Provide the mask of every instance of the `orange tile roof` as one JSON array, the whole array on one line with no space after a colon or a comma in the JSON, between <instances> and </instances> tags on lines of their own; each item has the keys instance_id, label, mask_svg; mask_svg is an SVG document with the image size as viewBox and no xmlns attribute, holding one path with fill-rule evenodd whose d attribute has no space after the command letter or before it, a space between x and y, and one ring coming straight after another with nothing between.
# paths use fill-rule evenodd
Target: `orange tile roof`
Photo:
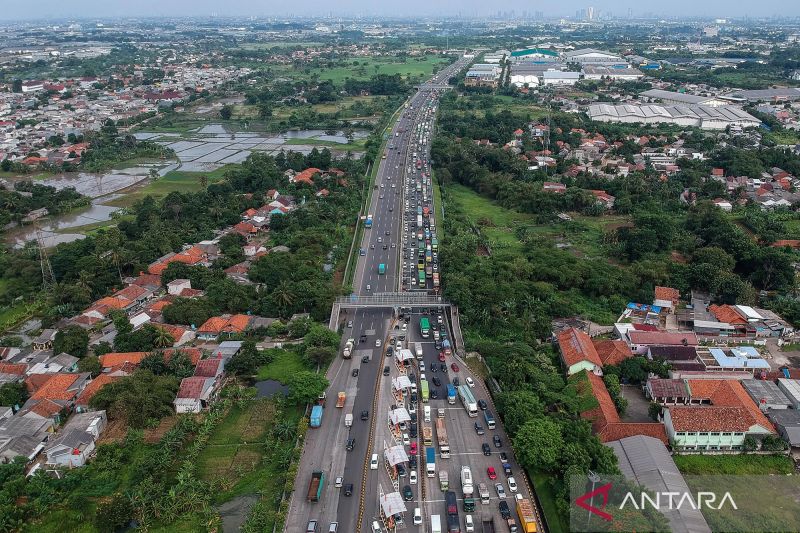
<instances>
[{"instance_id":1,"label":"orange tile roof","mask_svg":"<svg viewBox=\"0 0 800 533\"><path fill-rule=\"evenodd\" d=\"M686 380L691 398L710 401L711 405L679 407L670 407L670 413L675 431L737 431L744 432L754 425L758 425L774 433L774 429L772 425L747 393L739 381L733 380L698 379L700 380Z\"/></svg>"},{"instance_id":2,"label":"orange tile roof","mask_svg":"<svg viewBox=\"0 0 800 533\"><path fill-rule=\"evenodd\" d=\"M228 322L228 320L224 318L220 317L211 317L202 325L198 328L198 332L207 332L219 334Z\"/></svg>"},{"instance_id":3,"label":"orange tile roof","mask_svg":"<svg viewBox=\"0 0 800 533\"><path fill-rule=\"evenodd\" d=\"M609 394L601 377L589 372L584 371L587 375L591 392L597 400L599 405L597 407L581 413L581 417L591 421L594 433L599 433L605 429L607 425L621 422L615 406Z\"/></svg>"},{"instance_id":4,"label":"orange tile roof","mask_svg":"<svg viewBox=\"0 0 800 533\"><path fill-rule=\"evenodd\" d=\"M245 331L250 321L250 317L247 315L238 314L228 317L211 317L197 330L200 332L206 332L218 334L223 332L230 333L239 333Z\"/></svg>"},{"instance_id":5,"label":"orange tile roof","mask_svg":"<svg viewBox=\"0 0 800 533\"><path fill-rule=\"evenodd\" d=\"M121 309L130 304L130 300L125 300L111 296L107 296L95 302L94 307L105 306L114 309Z\"/></svg>"},{"instance_id":6,"label":"orange tile roof","mask_svg":"<svg viewBox=\"0 0 800 533\"><path fill-rule=\"evenodd\" d=\"M132 363L136 365L140 364L143 359L148 355L148 352L113 352L102 355L99 357L102 368L110 368L126 363Z\"/></svg>"},{"instance_id":7,"label":"orange tile roof","mask_svg":"<svg viewBox=\"0 0 800 533\"><path fill-rule=\"evenodd\" d=\"M747 324L747 320L738 313L735 308L729 305L710 305L708 309L717 319L720 322L731 324Z\"/></svg>"},{"instance_id":8,"label":"orange tile roof","mask_svg":"<svg viewBox=\"0 0 800 533\"><path fill-rule=\"evenodd\" d=\"M197 348L182 348L180 349L168 349L163 352L165 360L169 361L173 354L177 353L185 355L188 357L192 364L196 366L200 360L202 356L202 351Z\"/></svg>"},{"instance_id":9,"label":"orange tile roof","mask_svg":"<svg viewBox=\"0 0 800 533\"><path fill-rule=\"evenodd\" d=\"M40 389L52 378L53 374L32 374L28 376L24 380L28 393L31 395Z\"/></svg>"},{"instance_id":10,"label":"orange tile roof","mask_svg":"<svg viewBox=\"0 0 800 533\"><path fill-rule=\"evenodd\" d=\"M0 362L0 374L9 374L23 376L27 369L27 365L23 363L14 363Z\"/></svg>"},{"instance_id":11,"label":"orange tile roof","mask_svg":"<svg viewBox=\"0 0 800 533\"><path fill-rule=\"evenodd\" d=\"M160 328L166 331L173 339L173 343L178 342L187 330L186 328L179 326L167 324L159 324L154 327Z\"/></svg>"},{"instance_id":12,"label":"orange tile roof","mask_svg":"<svg viewBox=\"0 0 800 533\"><path fill-rule=\"evenodd\" d=\"M671 287L655 286L655 299L660 300L664 300L671 301L674 303L678 302L680 298L680 291Z\"/></svg>"},{"instance_id":13,"label":"orange tile roof","mask_svg":"<svg viewBox=\"0 0 800 533\"><path fill-rule=\"evenodd\" d=\"M90 400L101 388L119 378L115 376L110 376L105 374L101 374L95 378L88 384L77 398L76 403L78 405L88 406Z\"/></svg>"},{"instance_id":14,"label":"orange tile roof","mask_svg":"<svg viewBox=\"0 0 800 533\"><path fill-rule=\"evenodd\" d=\"M632 331L628 334L632 344L651 345L684 345L696 346L698 342L696 334L691 332Z\"/></svg>"},{"instance_id":15,"label":"orange tile roof","mask_svg":"<svg viewBox=\"0 0 800 533\"><path fill-rule=\"evenodd\" d=\"M317 168L312 167L302 171L294 177L294 182L304 182L309 184L313 184L313 176L318 173L323 172Z\"/></svg>"},{"instance_id":16,"label":"orange tile roof","mask_svg":"<svg viewBox=\"0 0 800 533\"><path fill-rule=\"evenodd\" d=\"M617 365L624 360L633 356L629 346L624 341L617 339L615 340L603 339L592 341L597 353L601 360L603 365Z\"/></svg>"},{"instance_id":17,"label":"orange tile roof","mask_svg":"<svg viewBox=\"0 0 800 533\"><path fill-rule=\"evenodd\" d=\"M795 249L800 248L800 240L788 239L780 240L774 242L771 246L776 247L789 247Z\"/></svg>"},{"instance_id":18,"label":"orange tile roof","mask_svg":"<svg viewBox=\"0 0 800 533\"><path fill-rule=\"evenodd\" d=\"M53 374L51 378L39 389L31 396L31 399L38 400L58 400L67 401L73 399L80 391L70 389L81 375L79 374Z\"/></svg>"},{"instance_id":19,"label":"orange tile roof","mask_svg":"<svg viewBox=\"0 0 800 533\"><path fill-rule=\"evenodd\" d=\"M61 412L61 410L65 407L49 399L45 399L38 402L29 409L29 411L38 415L44 418L49 418Z\"/></svg>"},{"instance_id":20,"label":"orange tile roof","mask_svg":"<svg viewBox=\"0 0 800 533\"><path fill-rule=\"evenodd\" d=\"M227 324L224 329L225 332L243 332L247 327L250 321L250 317L248 315L238 314L232 316Z\"/></svg>"},{"instance_id":21,"label":"orange tile roof","mask_svg":"<svg viewBox=\"0 0 800 533\"><path fill-rule=\"evenodd\" d=\"M164 308L172 304L172 302L168 299L164 298L152 303L147 308L154 311L163 311Z\"/></svg>"},{"instance_id":22,"label":"orange tile roof","mask_svg":"<svg viewBox=\"0 0 800 533\"><path fill-rule=\"evenodd\" d=\"M603 443L610 442L631 436L642 435L653 437L659 439L667 446L669 443L665 427L662 423L655 422L647 423L626 423L622 422L608 425L598 436Z\"/></svg>"},{"instance_id":23,"label":"orange tile roof","mask_svg":"<svg viewBox=\"0 0 800 533\"><path fill-rule=\"evenodd\" d=\"M113 294L113 297L122 299L126 299L130 301L136 300L148 292L148 290L144 288L137 285L130 285Z\"/></svg>"},{"instance_id":24,"label":"orange tile roof","mask_svg":"<svg viewBox=\"0 0 800 533\"><path fill-rule=\"evenodd\" d=\"M585 361L591 362L598 366L602 366L602 362L589 336L584 332L576 328L569 328L559 333L557 339L564 362L569 366Z\"/></svg>"}]
</instances>

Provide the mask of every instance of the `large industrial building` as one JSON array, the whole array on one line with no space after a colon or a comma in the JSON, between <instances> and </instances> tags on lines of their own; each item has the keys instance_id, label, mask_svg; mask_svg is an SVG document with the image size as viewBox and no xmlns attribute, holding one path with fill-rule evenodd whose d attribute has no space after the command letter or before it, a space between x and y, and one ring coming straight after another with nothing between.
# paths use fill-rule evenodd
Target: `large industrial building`
<instances>
[{"instance_id":1,"label":"large industrial building","mask_svg":"<svg viewBox=\"0 0 800 533\"><path fill-rule=\"evenodd\" d=\"M613 79L621 81L635 81L643 77L643 73L637 69L626 65L618 65L610 66L590 64L585 64L582 69L584 79L590 80Z\"/></svg>"},{"instance_id":2,"label":"large industrial building","mask_svg":"<svg viewBox=\"0 0 800 533\"><path fill-rule=\"evenodd\" d=\"M729 104L730 102L713 96L703 97L679 92L669 91L658 89L652 89L642 92L639 96L649 99L651 101L665 104L684 105L700 105L716 107Z\"/></svg>"},{"instance_id":3,"label":"large industrial building","mask_svg":"<svg viewBox=\"0 0 800 533\"><path fill-rule=\"evenodd\" d=\"M773 88L775 89L752 90L747 90L735 91L730 94L731 97L746 100L751 102L762 101L792 101L800 99L800 88Z\"/></svg>"},{"instance_id":4,"label":"large industrial building","mask_svg":"<svg viewBox=\"0 0 800 533\"><path fill-rule=\"evenodd\" d=\"M715 107L699 105L677 105L673 106L651 105L638 105L626 104L622 105L594 104L588 108L588 115L593 120L607 122L641 123L645 124L668 123L684 126L698 127L703 129L716 130L724 129L730 126L751 127L757 127L762 123L755 117L736 107L730 106Z\"/></svg>"},{"instance_id":5,"label":"large industrial building","mask_svg":"<svg viewBox=\"0 0 800 533\"><path fill-rule=\"evenodd\" d=\"M530 86L535 86L543 83L544 73L548 71L562 71L566 69L566 65L557 61L547 60L538 60L536 61L529 61L518 63L512 63L511 68L510 83L518 87L523 87L526 83Z\"/></svg>"},{"instance_id":6,"label":"large industrial building","mask_svg":"<svg viewBox=\"0 0 800 533\"><path fill-rule=\"evenodd\" d=\"M594 64L626 64L626 61L619 56L612 53L594 49L588 48L584 49L580 49L564 53L563 56L565 61L569 63Z\"/></svg>"},{"instance_id":7,"label":"large industrial building","mask_svg":"<svg viewBox=\"0 0 800 533\"><path fill-rule=\"evenodd\" d=\"M497 87L499 77L502 70L498 65L492 64L473 64L465 75L465 85L469 86L488 87Z\"/></svg>"}]
</instances>

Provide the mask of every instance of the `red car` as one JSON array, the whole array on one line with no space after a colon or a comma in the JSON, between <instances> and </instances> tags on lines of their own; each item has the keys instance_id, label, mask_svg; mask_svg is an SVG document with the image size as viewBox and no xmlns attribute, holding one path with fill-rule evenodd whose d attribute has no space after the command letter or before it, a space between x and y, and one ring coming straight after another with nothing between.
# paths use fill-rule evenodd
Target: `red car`
<instances>
[{"instance_id":1,"label":"red car","mask_svg":"<svg viewBox=\"0 0 800 533\"><path fill-rule=\"evenodd\" d=\"M416 442L412 442L410 445L410 454L412 455L416 455L417 453L417 444Z\"/></svg>"},{"instance_id":2,"label":"red car","mask_svg":"<svg viewBox=\"0 0 800 533\"><path fill-rule=\"evenodd\" d=\"M497 477L496 471L495 471L494 467L488 467L487 469L487 473L490 480L495 480Z\"/></svg>"},{"instance_id":3,"label":"red car","mask_svg":"<svg viewBox=\"0 0 800 533\"><path fill-rule=\"evenodd\" d=\"M439 361L444 362L445 360L445 352L440 352L439 355Z\"/></svg>"},{"instance_id":4,"label":"red car","mask_svg":"<svg viewBox=\"0 0 800 533\"><path fill-rule=\"evenodd\" d=\"M451 365L451 369L455 372L459 372L459 368L457 364L456 363L452 363Z\"/></svg>"}]
</instances>

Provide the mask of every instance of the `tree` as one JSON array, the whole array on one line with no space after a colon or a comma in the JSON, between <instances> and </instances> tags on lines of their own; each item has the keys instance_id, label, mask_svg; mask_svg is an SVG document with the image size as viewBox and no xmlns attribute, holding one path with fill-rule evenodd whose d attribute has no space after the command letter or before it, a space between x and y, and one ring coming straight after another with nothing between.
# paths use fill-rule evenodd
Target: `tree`
<instances>
[{"instance_id":1,"label":"tree","mask_svg":"<svg viewBox=\"0 0 800 533\"><path fill-rule=\"evenodd\" d=\"M92 378L96 377L101 373L102 367L98 356L94 355L84 357L78 361L78 370L81 372L88 372L91 374Z\"/></svg>"},{"instance_id":2,"label":"tree","mask_svg":"<svg viewBox=\"0 0 800 533\"><path fill-rule=\"evenodd\" d=\"M21 79L14 79L12 82L12 92L17 93L22 93L23 87L23 83Z\"/></svg>"},{"instance_id":3,"label":"tree","mask_svg":"<svg viewBox=\"0 0 800 533\"><path fill-rule=\"evenodd\" d=\"M328 387L329 383L323 374L306 371L301 371L294 374L289 377L286 384L289 388L289 401L301 405L313 401Z\"/></svg>"},{"instance_id":4,"label":"tree","mask_svg":"<svg viewBox=\"0 0 800 533\"><path fill-rule=\"evenodd\" d=\"M26 386L21 382L15 382L11 383L7 383L1 386L0 387L0 406L10 407L17 406L22 406L28 398L28 392Z\"/></svg>"},{"instance_id":5,"label":"tree","mask_svg":"<svg viewBox=\"0 0 800 533\"><path fill-rule=\"evenodd\" d=\"M517 390L518 391L502 392L497 396L496 401L498 408L503 414L505 427L509 434L513 436L527 422L540 415L545 410L536 394L531 391L523 390Z\"/></svg>"},{"instance_id":6,"label":"tree","mask_svg":"<svg viewBox=\"0 0 800 533\"><path fill-rule=\"evenodd\" d=\"M53 350L54 354L67 353L76 357L81 358L85 356L88 350L89 336L86 330L78 326L69 326L58 331L55 336L53 343Z\"/></svg>"},{"instance_id":7,"label":"tree","mask_svg":"<svg viewBox=\"0 0 800 533\"><path fill-rule=\"evenodd\" d=\"M309 362L318 367L322 367L324 366L335 358L337 351L333 348L325 346L322 347L318 346L311 346L305 350L305 357Z\"/></svg>"},{"instance_id":8,"label":"tree","mask_svg":"<svg viewBox=\"0 0 800 533\"><path fill-rule=\"evenodd\" d=\"M561 451L564 446L564 442L559 425L551 419L540 417L525 423L519 430L516 436L512 439L521 464L530 469L551 471L557 466L561 455Z\"/></svg>"},{"instance_id":9,"label":"tree","mask_svg":"<svg viewBox=\"0 0 800 533\"><path fill-rule=\"evenodd\" d=\"M648 409L648 414L653 420L658 421L662 413L663 409L661 405L655 402L650 402Z\"/></svg>"},{"instance_id":10,"label":"tree","mask_svg":"<svg viewBox=\"0 0 800 533\"><path fill-rule=\"evenodd\" d=\"M173 413L173 402L179 386L179 380L172 376L158 376L147 370L136 370L133 375L120 378L100 389L90 400L90 406L96 409L106 409L110 418L125 421L133 428L143 428L152 420L158 420Z\"/></svg>"},{"instance_id":11,"label":"tree","mask_svg":"<svg viewBox=\"0 0 800 533\"><path fill-rule=\"evenodd\" d=\"M261 357L253 340L248 339L244 341L241 348L231 359L227 364L225 368L226 372L228 372L244 376L254 375L261 363Z\"/></svg>"},{"instance_id":12,"label":"tree","mask_svg":"<svg viewBox=\"0 0 800 533\"><path fill-rule=\"evenodd\" d=\"M224 120L230 120L232 116L233 112L233 107L229 105L223 105L221 109L220 110L220 117Z\"/></svg>"},{"instance_id":13,"label":"tree","mask_svg":"<svg viewBox=\"0 0 800 533\"><path fill-rule=\"evenodd\" d=\"M308 332L303 339L303 345L306 349L310 347L327 347L335 349L338 349L341 339L339 334L318 323L313 323Z\"/></svg>"},{"instance_id":14,"label":"tree","mask_svg":"<svg viewBox=\"0 0 800 533\"><path fill-rule=\"evenodd\" d=\"M98 502L95 518L95 526L100 531L115 532L127 528L134 516L134 509L129 497L117 492L110 500Z\"/></svg>"}]
</instances>

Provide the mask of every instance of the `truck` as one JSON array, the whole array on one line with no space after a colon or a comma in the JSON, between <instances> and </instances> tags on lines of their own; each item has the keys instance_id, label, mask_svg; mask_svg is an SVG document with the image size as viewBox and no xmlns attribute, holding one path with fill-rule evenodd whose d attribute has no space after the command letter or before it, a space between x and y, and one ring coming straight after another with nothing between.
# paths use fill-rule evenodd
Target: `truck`
<instances>
[{"instance_id":1,"label":"truck","mask_svg":"<svg viewBox=\"0 0 800 533\"><path fill-rule=\"evenodd\" d=\"M477 403L470 389L467 385L460 385L458 388L458 393L462 403L469 417L477 417Z\"/></svg>"},{"instance_id":2,"label":"truck","mask_svg":"<svg viewBox=\"0 0 800 533\"><path fill-rule=\"evenodd\" d=\"M344 359L350 359L352 355L352 350L353 352L355 342L354 338L349 338L343 350L342 355Z\"/></svg>"},{"instance_id":3,"label":"truck","mask_svg":"<svg viewBox=\"0 0 800 533\"><path fill-rule=\"evenodd\" d=\"M320 405L315 405L312 409L310 417L310 422L309 424L311 428L316 428L320 427L322 419L324 408Z\"/></svg>"},{"instance_id":4,"label":"truck","mask_svg":"<svg viewBox=\"0 0 800 533\"><path fill-rule=\"evenodd\" d=\"M351 427L353 422L353 414L351 413L347 413L344 421L345 427Z\"/></svg>"},{"instance_id":5,"label":"truck","mask_svg":"<svg viewBox=\"0 0 800 533\"><path fill-rule=\"evenodd\" d=\"M433 440L432 436L433 432L432 426L426 424L422 426L423 440L423 444L426 446L433 446Z\"/></svg>"},{"instance_id":6,"label":"truck","mask_svg":"<svg viewBox=\"0 0 800 533\"><path fill-rule=\"evenodd\" d=\"M378 266L378 274L381 275L385 274L386 272L386 266L384 263L380 263Z\"/></svg>"},{"instance_id":7,"label":"truck","mask_svg":"<svg viewBox=\"0 0 800 533\"><path fill-rule=\"evenodd\" d=\"M365 221L365 228L369 229L372 227L373 221L373 216L370 214L368 214Z\"/></svg>"},{"instance_id":8,"label":"truck","mask_svg":"<svg viewBox=\"0 0 800 533\"><path fill-rule=\"evenodd\" d=\"M516 507L522 530L525 533L536 533L537 529L533 507L531 501L527 499L521 499L516 501Z\"/></svg>"},{"instance_id":9,"label":"truck","mask_svg":"<svg viewBox=\"0 0 800 533\"><path fill-rule=\"evenodd\" d=\"M488 411L484 411L484 418L487 425L488 429L493 430L495 429L496 425L495 419L491 412L487 410Z\"/></svg>"},{"instance_id":10,"label":"truck","mask_svg":"<svg viewBox=\"0 0 800 533\"><path fill-rule=\"evenodd\" d=\"M435 455L435 449L432 447L426 447L425 451L426 455L426 473L427 477L435 477L436 472Z\"/></svg>"},{"instance_id":11,"label":"truck","mask_svg":"<svg viewBox=\"0 0 800 533\"><path fill-rule=\"evenodd\" d=\"M418 342L415 342L414 345L416 358L419 360L423 360L423 350L422 343ZM421 327L422 325L422 320L421 322ZM428 319L423 319L426 320Z\"/></svg>"},{"instance_id":12,"label":"truck","mask_svg":"<svg viewBox=\"0 0 800 533\"><path fill-rule=\"evenodd\" d=\"M424 218L428 218L430 213L430 211L429 207L423 207L422 212Z\"/></svg>"},{"instance_id":13,"label":"truck","mask_svg":"<svg viewBox=\"0 0 800 533\"><path fill-rule=\"evenodd\" d=\"M436 430L439 447L440 456L443 458L450 458L450 451L447 433L445 426L445 421L441 418L437 418L436 423Z\"/></svg>"},{"instance_id":14,"label":"truck","mask_svg":"<svg viewBox=\"0 0 800 533\"><path fill-rule=\"evenodd\" d=\"M438 272L434 272L432 275L433 283L433 287L436 288L440 287L440 283L439 274Z\"/></svg>"},{"instance_id":15,"label":"truck","mask_svg":"<svg viewBox=\"0 0 800 533\"><path fill-rule=\"evenodd\" d=\"M456 389L454 385L450 383L448 383L447 388L447 396L448 404L452 404L451 405L455 404L456 398Z\"/></svg>"},{"instance_id":16,"label":"truck","mask_svg":"<svg viewBox=\"0 0 800 533\"><path fill-rule=\"evenodd\" d=\"M494 519L492 515L483 515L482 520L482 533L495 533L494 523Z\"/></svg>"},{"instance_id":17,"label":"truck","mask_svg":"<svg viewBox=\"0 0 800 533\"><path fill-rule=\"evenodd\" d=\"M447 471L440 469L438 473L440 488L443 491L447 491L449 487L449 476Z\"/></svg>"},{"instance_id":18,"label":"truck","mask_svg":"<svg viewBox=\"0 0 800 533\"><path fill-rule=\"evenodd\" d=\"M428 381L424 379L420 381L420 385L422 397L422 402L426 404L429 400L429 386Z\"/></svg>"},{"instance_id":19,"label":"truck","mask_svg":"<svg viewBox=\"0 0 800 533\"><path fill-rule=\"evenodd\" d=\"M478 494L480 498L482 504L487 505L490 503L490 493L488 488L485 483L479 483L477 486Z\"/></svg>"},{"instance_id":20,"label":"truck","mask_svg":"<svg viewBox=\"0 0 800 533\"><path fill-rule=\"evenodd\" d=\"M417 228L422 228L423 226L423 218L421 214L419 215L417 215L417 220L416 218L417 224Z\"/></svg>"},{"instance_id":21,"label":"truck","mask_svg":"<svg viewBox=\"0 0 800 533\"><path fill-rule=\"evenodd\" d=\"M424 338L428 338L430 335L430 323L428 317L422 317L419 322L421 335ZM422 278L424 281L424 274Z\"/></svg>"},{"instance_id":22,"label":"truck","mask_svg":"<svg viewBox=\"0 0 800 533\"><path fill-rule=\"evenodd\" d=\"M461 471L461 479L463 494L465 498L471 497L474 491L473 481L472 474L471 470L469 466L462 466Z\"/></svg>"},{"instance_id":23,"label":"truck","mask_svg":"<svg viewBox=\"0 0 800 533\"><path fill-rule=\"evenodd\" d=\"M445 497L447 517L448 533L460 533L460 525L456 494L452 491L446 491Z\"/></svg>"},{"instance_id":24,"label":"truck","mask_svg":"<svg viewBox=\"0 0 800 533\"><path fill-rule=\"evenodd\" d=\"M442 533L440 516L438 515L431 515L431 533Z\"/></svg>"},{"instance_id":25,"label":"truck","mask_svg":"<svg viewBox=\"0 0 800 533\"><path fill-rule=\"evenodd\" d=\"M325 473L322 471L313 471L307 495L307 500L310 502L316 502L320 499L324 485L325 477Z\"/></svg>"},{"instance_id":26,"label":"truck","mask_svg":"<svg viewBox=\"0 0 800 533\"><path fill-rule=\"evenodd\" d=\"M338 408L343 408L345 404L346 398L346 393L344 392L339 392L338 394L336 406Z\"/></svg>"}]
</instances>

